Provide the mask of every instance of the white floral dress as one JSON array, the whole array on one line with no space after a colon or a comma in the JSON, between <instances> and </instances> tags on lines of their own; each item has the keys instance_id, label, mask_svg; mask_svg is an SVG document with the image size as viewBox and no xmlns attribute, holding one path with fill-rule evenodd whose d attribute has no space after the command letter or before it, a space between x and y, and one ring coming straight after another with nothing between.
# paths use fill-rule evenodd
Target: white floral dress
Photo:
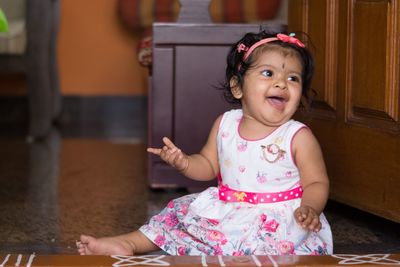
<instances>
[{"instance_id":1,"label":"white floral dress","mask_svg":"<svg viewBox=\"0 0 400 267\"><path fill-rule=\"evenodd\" d=\"M315 255L332 254L332 236L330 227L324 215L320 215L322 229L317 233L302 229L296 222L293 215L294 210L300 205L302 190L300 183L299 173L291 153L292 139L299 130L306 126L299 122L291 120L281 126L268 136L259 140L247 140L241 137L238 131L242 116L242 109L228 111L224 114L218 132L217 139L220 174L218 187L211 187L200 193L187 195L170 201L166 208L151 218L149 222L141 227L140 231L164 251L172 255Z\"/></svg>"}]
</instances>

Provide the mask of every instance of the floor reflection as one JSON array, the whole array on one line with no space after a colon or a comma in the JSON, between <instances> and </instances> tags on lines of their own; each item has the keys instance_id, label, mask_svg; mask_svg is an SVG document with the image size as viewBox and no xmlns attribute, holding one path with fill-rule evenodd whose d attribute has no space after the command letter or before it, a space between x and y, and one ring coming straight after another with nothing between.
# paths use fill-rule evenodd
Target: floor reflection
<instances>
[{"instance_id":1,"label":"floor reflection","mask_svg":"<svg viewBox=\"0 0 400 267\"><path fill-rule=\"evenodd\" d=\"M61 137L58 130L53 129L47 137L39 142L35 142L28 144L28 175L26 205L24 208L30 223L26 225L26 233L35 233L39 232L44 228L53 242L59 232L57 223L58 213L58 206L53 203L57 203L58 195L59 171L59 162L61 153L60 149L61 143ZM46 221L42 220L46 217Z\"/></svg>"}]
</instances>

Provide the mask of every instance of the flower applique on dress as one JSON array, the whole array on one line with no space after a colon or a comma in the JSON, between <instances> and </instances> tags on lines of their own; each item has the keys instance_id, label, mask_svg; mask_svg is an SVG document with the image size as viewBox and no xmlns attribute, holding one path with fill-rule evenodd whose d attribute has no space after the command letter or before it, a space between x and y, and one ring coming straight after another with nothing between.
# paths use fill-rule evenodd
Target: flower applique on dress
<instances>
[{"instance_id":1,"label":"flower applique on dress","mask_svg":"<svg viewBox=\"0 0 400 267\"><path fill-rule=\"evenodd\" d=\"M281 149L279 145L273 143L266 146L265 145L261 145L263 159L270 163L274 163L278 161L279 160L283 160L285 156L286 152L285 150Z\"/></svg>"},{"instance_id":2,"label":"flower applique on dress","mask_svg":"<svg viewBox=\"0 0 400 267\"><path fill-rule=\"evenodd\" d=\"M246 196L247 198L247 194L244 192L236 192L232 194L236 197L237 202L243 202L245 198Z\"/></svg>"}]
</instances>

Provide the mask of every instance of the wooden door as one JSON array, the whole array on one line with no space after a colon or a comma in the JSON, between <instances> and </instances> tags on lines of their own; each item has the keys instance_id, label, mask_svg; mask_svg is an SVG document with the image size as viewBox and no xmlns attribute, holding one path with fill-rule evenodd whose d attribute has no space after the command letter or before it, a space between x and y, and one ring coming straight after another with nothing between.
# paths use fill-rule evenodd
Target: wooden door
<instances>
[{"instance_id":1,"label":"wooden door","mask_svg":"<svg viewBox=\"0 0 400 267\"><path fill-rule=\"evenodd\" d=\"M312 85L317 94L308 115L300 114L300 119L305 121L310 126L320 142L323 150L331 183L330 198L335 200L400 223L400 124L399 120L400 54L400 1L394 0L289 0L289 31L302 31L308 34L315 48L316 68L315 79Z\"/></svg>"}]
</instances>

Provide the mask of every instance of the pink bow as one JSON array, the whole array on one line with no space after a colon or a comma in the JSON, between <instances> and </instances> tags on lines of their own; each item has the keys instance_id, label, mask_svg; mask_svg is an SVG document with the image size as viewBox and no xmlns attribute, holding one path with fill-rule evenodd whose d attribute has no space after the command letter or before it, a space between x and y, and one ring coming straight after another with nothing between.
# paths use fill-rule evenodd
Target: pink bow
<instances>
[{"instance_id":1,"label":"pink bow","mask_svg":"<svg viewBox=\"0 0 400 267\"><path fill-rule=\"evenodd\" d=\"M292 36L290 36L283 34L277 34L277 38L282 41L285 42L294 44L300 47L305 47L305 46L301 41L296 38Z\"/></svg>"},{"instance_id":2,"label":"pink bow","mask_svg":"<svg viewBox=\"0 0 400 267\"><path fill-rule=\"evenodd\" d=\"M242 51L247 51L248 49L248 47L242 43L240 43L237 47L237 52L240 53Z\"/></svg>"}]
</instances>

